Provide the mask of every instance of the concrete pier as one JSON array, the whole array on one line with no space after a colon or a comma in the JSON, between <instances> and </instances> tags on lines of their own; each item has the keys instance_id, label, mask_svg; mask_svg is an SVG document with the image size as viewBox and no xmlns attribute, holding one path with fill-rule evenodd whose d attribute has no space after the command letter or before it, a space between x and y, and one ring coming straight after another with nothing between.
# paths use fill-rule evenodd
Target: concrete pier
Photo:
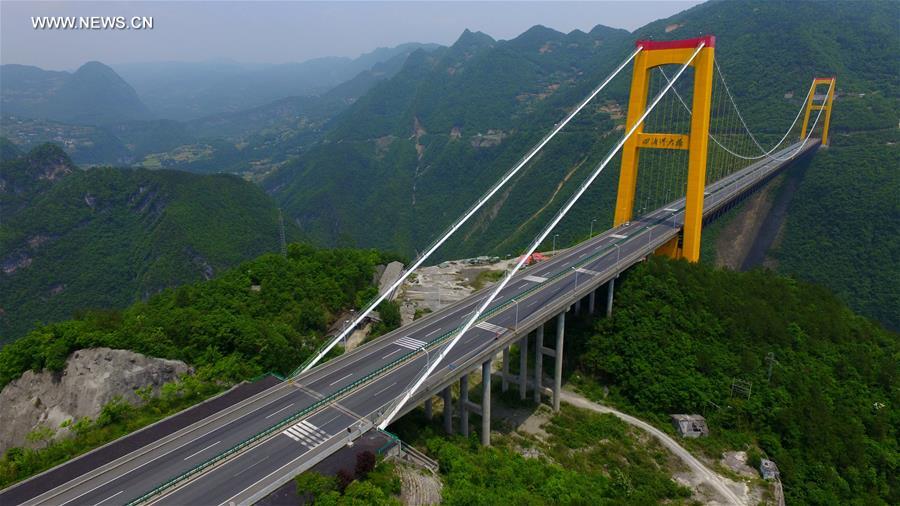
<instances>
[{"instance_id":1,"label":"concrete pier","mask_svg":"<svg viewBox=\"0 0 900 506\"><path fill-rule=\"evenodd\" d=\"M443 411L443 424L445 433L450 434L453 432L452 425L452 391L450 386L443 389L442 394L444 404Z\"/></svg>"},{"instance_id":2,"label":"concrete pier","mask_svg":"<svg viewBox=\"0 0 900 506\"><path fill-rule=\"evenodd\" d=\"M490 358L482 364L482 404L481 408L482 420L481 441L482 445L490 446L491 408L491 374L492 360Z\"/></svg>"},{"instance_id":3,"label":"concrete pier","mask_svg":"<svg viewBox=\"0 0 900 506\"><path fill-rule=\"evenodd\" d=\"M554 356L555 360L553 390L553 410L558 412L560 408L560 394L562 377L564 336L565 324L565 311L557 317L556 345Z\"/></svg>"},{"instance_id":4,"label":"concrete pier","mask_svg":"<svg viewBox=\"0 0 900 506\"><path fill-rule=\"evenodd\" d=\"M533 399L535 403L541 403L542 372L543 352L544 325L542 324L536 329L535 346L534 384Z\"/></svg>"},{"instance_id":5,"label":"concrete pier","mask_svg":"<svg viewBox=\"0 0 900 506\"><path fill-rule=\"evenodd\" d=\"M519 388L520 400L525 400L527 396L527 364L528 344L529 336L525 335L519 342L520 349L519 382Z\"/></svg>"}]
</instances>

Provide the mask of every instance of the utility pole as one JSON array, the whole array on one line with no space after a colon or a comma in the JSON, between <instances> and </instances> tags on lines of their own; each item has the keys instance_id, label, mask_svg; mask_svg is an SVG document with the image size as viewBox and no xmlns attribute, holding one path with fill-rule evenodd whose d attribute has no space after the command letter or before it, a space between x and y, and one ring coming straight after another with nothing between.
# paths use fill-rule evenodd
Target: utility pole
<instances>
[{"instance_id":1,"label":"utility pole","mask_svg":"<svg viewBox=\"0 0 900 506\"><path fill-rule=\"evenodd\" d=\"M767 383L770 382L772 374L773 369L773 365L777 363L777 361L775 358L774 352L770 352L766 355L765 359L768 364Z\"/></svg>"},{"instance_id":2,"label":"utility pole","mask_svg":"<svg viewBox=\"0 0 900 506\"><path fill-rule=\"evenodd\" d=\"M752 382L735 378L734 377L731 389L731 397L733 398L736 392L739 396L744 396L748 399L750 398L752 390Z\"/></svg>"},{"instance_id":3,"label":"utility pole","mask_svg":"<svg viewBox=\"0 0 900 506\"><path fill-rule=\"evenodd\" d=\"M286 244L284 224L283 220L283 216L281 208L279 208L278 213L279 220L280 238L280 248L282 256L286 256Z\"/></svg>"}]
</instances>

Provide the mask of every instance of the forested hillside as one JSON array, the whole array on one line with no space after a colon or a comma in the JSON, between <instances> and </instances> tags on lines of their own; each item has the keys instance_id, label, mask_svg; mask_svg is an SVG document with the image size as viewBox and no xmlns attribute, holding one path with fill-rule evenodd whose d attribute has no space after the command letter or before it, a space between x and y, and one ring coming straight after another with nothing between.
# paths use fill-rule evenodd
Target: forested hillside
<instances>
[{"instance_id":1,"label":"forested hillside","mask_svg":"<svg viewBox=\"0 0 900 506\"><path fill-rule=\"evenodd\" d=\"M511 41L496 41L484 33L465 32L453 46L430 53L414 52L398 75L372 89L337 119L325 141L312 148L265 182L301 227L324 244L363 244L411 251L426 244L443 225L448 224L510 166L604 76L622 58L631 39L628 32L599 26L589 33L575 31L566 35L538 25ZM557 203L572 190L571 184L556 191L559 180L583 178L611 143L615 112L599 103L591 108L564 133L499 198L500 202L468 229L462 244L445 252L444 257L515 251L536 229L537 219L516 228L552 199ZM570 223L581 223L586 216L597 217L597 205L593 211L577 214ZM610 188L615 175L611 171L597 186ZM594 202L610 202L610 196L594 191Z\"/></svg>"},{"instance_id":2,"label":"forested hillside","mask_svg":"<svg viewBox=\"0 0 900 506\"><path fill-rule=\"evenodd\" d=\"M777 255L784 272L825 283L855 308L897 329L896 280L900 275L897 201L900 146L895 139L900 109L895 59L900 50L900 31L894 22L900 15L897 2L717 2L713 1L629 33L599 26L587 34L577 31L565 34L538 26L509 41L496 41L482 33L465 32L453 46L430 54L414 53L395 77L374 88L338 117L325 139L263 182L300 227L320 244L392 247L411 252L426 245L503 173L632 50L635 38L678 39L709 32L717 36L716 58L749 125L765 144L776 141L791 123L813 76L837 75L837 95L832 122L833 151L812 164L790 208ZM626 73L545 149L524 172L460 233L460 240L440 253L443 258L518 253L602 157L618 135L612 128L622 123L630 73ZM610 226L619 163L615 160L558 228L562 245L587 236L592 219L598 227ZM861 146L854 139L879 138L863 147L871 155L858 160L840 146ZM859 194L877 184L890 189L847 203L841 195ZM865 219L865 230L855 227ZM819 258L837 253L823 263Z\"/></svg>"},{"instance_id":3,"label":"forested hillside","mask_svg":"<svg viewBox=\"0 0 900 506\"><path fill-rule=\"evenodd\" d=\"M278 212L273 202L255 186L234 176L199 176L181 172L99 168L83 171L76 168L61 149L48 143L18 157L3 161L0 170L0 204L5 212L0 233L0 260L3 289L0 293L0 334L4 341L21 336L37 322L51 322L71 317L73 310L88 308L119 308L171 286L212 277L222 270L243 260L280 249ZM287 224L288 239L297 238L296 229Z\"/></svg>"},{"instance_id":4,"label":"forested hillside","mask_svg":"<svg viewBox=\"0 0 900 506\"><path fill-rule=\"evenodd\" d=\"M288 374L319 346L326 330L343 308L360 306L374 294L373 275L376 265L396 259L368 250L327 250L291 243L286 256L266 254L221 273L216 279L168 289L122 310L112 309L82 311L73 319L36 328L25 337L0 348L0 389L28 369L62 371L71 352L79 349L97 347L131 350L151 356L180 359L192 365L197 373L165 386L160 397L137 409L123 402L110 402L95 420L87 419L72 421L73 437L56 441L39 450L12 448L0 460L0 488L41 471L199 401L235 383L252 378L266 372Z\"/></svg>"},{"instance_id":5,"label":"forested hillside","mask_svg":"<svg viewBox=\"0 0 900 506\"><path fill-rule=\"evenodd\" d=\"M612 318L598 320L590 331L566 339L578 356L580 375L609 388L607 399L667 426L669 413L704 413L711 427L711 438L695 445L717 459L723 449L743 449L756 444L779 466L788 504L898 504L899 498L897 430L900 426L898 357L900 353L900 336L852 312L826 289L760 271L737 273L658 258L634 268L617 287L616 304ZM605 395L588 380L586 389L598 396Z\"/></svg>"}]
</instances>

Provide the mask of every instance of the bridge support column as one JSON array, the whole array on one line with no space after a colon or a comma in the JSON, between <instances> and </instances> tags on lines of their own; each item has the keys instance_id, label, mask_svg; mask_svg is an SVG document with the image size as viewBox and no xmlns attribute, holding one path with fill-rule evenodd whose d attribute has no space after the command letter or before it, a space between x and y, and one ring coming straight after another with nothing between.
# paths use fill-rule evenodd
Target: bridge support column
<instances>
[{"instance_id":1,"label":"bridge support column","mask_svg":"<svg viewBox=\"0 0 900 506\"><path fill-rule=\"evenodd\" d=\"M544 324L542 324L536 329L535 346L534 384L533 399L535 403L541 403L542 377L543 347L544 337Z\"/></svg>"},{"instance_id":2,"label":"bridge support column","mask_svg":"<svg viewBox=\"0 0 900 506\"><path fill-rule=\"evenodd\" d=\"M492 359L489 359L482 364L482 420L481 443L485 446L490 446L491 416L491 375Z\"/></svg>"},{"instance_id":3,"label":"bridge support column","mask_svg":"<svg viewBox=\"0 0 900 506\"><path fill-rule=\"evenodd\" d=\"M452 425L452 394L451 387L447 386L442 392L443 401L444 405L443 410L443 424L445 433L450 434L453 432Z\"/></svg>"},{"instance_id":4,"label":"bridge support column","mask_svg":"<svg viewBox=\"0 0 900 506\"><path fill-rule=\"evenodd\" d=\"M580 313L581 309L581 304L582 300L580 298L578 299L577 299L574 305L574 312L573 310L574 315L578 315Z\"/></svg>"},{"instance_id":5,"label":"bridge support column","mask_svg":"<svg viewBox=\"0 0 900 506\"><path fill-rule=\"evenodd\" d=\"M612 313L612 309L614 293L615 278L609 280L607 284L606 312L606 317L611 317Z\"/></svg>"},{"instance_id":6,"label":"bridge support column","mask_svg":"<svg viewBox=\"0 0 900 506\"><path fill-rule=\"evenodd\" d=\"M469 436L469 416L468 405L469 401L468 394L468 377L469 373L467 371L460 379L460 396L459 401L460 423L460 432L464 438Z\"/></svg>"},{"instance_id":7,"label":"bridge support column","mask_svg":"<svg viewBox=\"0 0 900 506\"><path fill-rule=\"evenodd\" d=\"M501 388L502 392L508 392L508 382L507 378L509 374L510 346L508 346L503 349L502 368L503 372L501 382Z\"/></svg>"},{"instance_id":8,"label":"bridge support column","mask_svg":"<svg viewBox=\"0 0 900 506\"><path fill-rule=\"evenodd\" d=\"M525 401L527 394L527 357L529 336L525 335L520 341L519 345L520 349L519 366L519 387L518 385L520 400Z\"/></svg>"},{"instance_id":9,"label":"bridge support column","mask_svg":"<svg viewBox=\"0 0 900 506\"><path fill-rule=\"evenodd\" d=\"M592 315L594 314L596 307L596 290L592 290L589 295L588 298L588 313Z\"/></svg>"},{"instance_id":10,"label":"bridge support column","mask_svg":"<svg viewBox=\"0 0 900 506\"><path fill-rule=\"evenodd\" d=\"M428 421L431 421L433 417L432 403L432 399L430 398L424 402L424 406L425 416Z\"/></svg>"},{"instance_id":11,"label":"bridge support column","mask_svg":"<svg viewBox=\"0 0 900 506\"><path fill-rule=\"evenodd\" d=\"M562 378L564 334L565 326L565 314L563 311L557 318L557 326L556 339L554 376L553 391L553 411L558 412L560 408L560 394Z\"/></svg>"}]
</instances>

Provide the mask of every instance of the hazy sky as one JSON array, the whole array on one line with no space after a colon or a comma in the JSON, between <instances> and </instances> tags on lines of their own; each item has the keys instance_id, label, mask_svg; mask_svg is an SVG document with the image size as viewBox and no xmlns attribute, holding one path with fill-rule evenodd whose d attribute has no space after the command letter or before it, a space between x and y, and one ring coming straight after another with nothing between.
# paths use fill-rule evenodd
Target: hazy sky
<instances>
[{"instance_id":1,"label":"hazy sky","mask_svg":"<svg viewBox=\"0 0 900 506\"><path fill-rule=\"evenodd\" d=\"M587 31L598 24L632 30L656 19L669 16L700 2L695 1L497 2L255 2L248 1L182 2L151 1L135 2L22 2L2 0L0 4L0 62L36 65L48 69L71 70L90 60L114 63L160 61L194 61L228 59L243 62L283 63L323 56L355 56L373 49L412 41L451 44L465 28L482 31L498 39L510 39L537 23L565 32L577 29ZM124 16L128 20L136 16L152 17L154 28L149 30L36 30L31 26L33 16Z\"/></svg>"}]
</instances>

